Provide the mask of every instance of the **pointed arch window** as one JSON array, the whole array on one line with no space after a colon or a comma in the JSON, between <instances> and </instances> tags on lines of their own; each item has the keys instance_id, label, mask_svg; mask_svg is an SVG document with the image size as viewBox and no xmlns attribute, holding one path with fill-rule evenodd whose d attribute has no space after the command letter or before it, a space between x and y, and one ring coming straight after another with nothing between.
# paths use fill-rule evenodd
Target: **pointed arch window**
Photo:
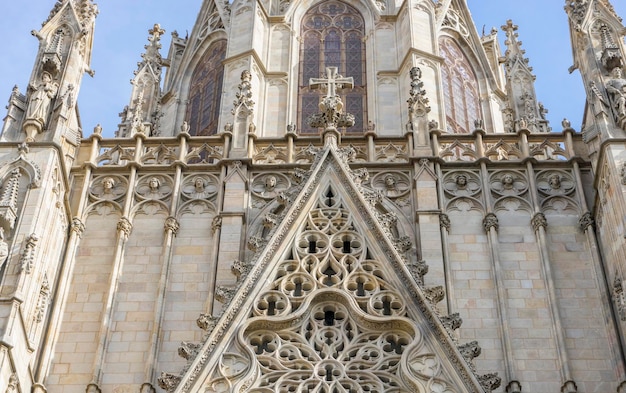
<instances>
[{"instance_id":1,"label":"pointed arch window","mask_svg":"<svg viewBox=\"0 0 626 393\"><path fill-rule=\"evenodd\" d=\"M223 80L224 67L222 62L225 57L226 51L226 41L222 40L214 43L210 46L198 65L196 67L192 75L191 80L186 118L190 128L190 134L193 136L206 136L215 134L217 131Z\"/></svg>"},{"instance_id":2,"label":"pointed arch window","mask_svg":"<svg viewBox=\"0 0 626 393\"><path fill-rule=\"evenodd\" d=\"M478 82L475 74L468 60L456 42L451 39L446 37L440 41L440 54L445 59L441 69L442 77L445 107L447 131L451 133L469 133L472 129L474 120L481 119L479 103Z\"/></svg>"},{"instance_id":3,"label":"pointed arch window","mask_svg":"<svg viewBox=\"0 0 626 393\"><path fill-rule=\"evenodd\" d=\"M339 1L331 0L322 3L308 10L302 21L299 72L298 109L298 126L302 133L316 133L317 129L309 127L306 123L307 117L318 112L318 105L323 93L319 90L311 90L308 85L310 78L318 78L324 74L326 67L338 67L338 73L345 77L354 77L354 88L339 92L346 111L355 115L355 125L346 131L351 132L362 132L367 121L366 73L365 66L364 21L362 15L354 8Z\"/></svg>"}]
</instances>

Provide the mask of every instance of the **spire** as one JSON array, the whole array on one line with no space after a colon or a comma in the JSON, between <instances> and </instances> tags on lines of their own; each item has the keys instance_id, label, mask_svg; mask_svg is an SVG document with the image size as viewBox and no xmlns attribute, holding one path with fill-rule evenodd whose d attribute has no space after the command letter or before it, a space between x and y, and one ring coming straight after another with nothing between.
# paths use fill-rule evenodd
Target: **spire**
<instances>
[{"instance_id":1,"label":"spire","mask_svg":"<svg viewBox=\"0 0 626 393\"><path fill-rule=\"evenodd\" d=\"M31 32L39 41L39 47L32 73L25 96L13 94L9 107L10 118L3 128L3 141L54 141L60 143L62 139L76 145L81 137L81 126L76 110L76 101L84 73L93 74L90 66L95 20L98 13L97 6L90 0L59 0L54 5L48 17L43 23L40 30Z\"/></svg>"},{"instance_id":2,"label":"spire","mask_svg":"<svg viewBox=\"0 0 626 393\"><path fill-rule=\"evenodd\" d=\"M160 120L162 116L160 103L161 91L160 87L162 68L165 62L160 53L161 45L161 37L165 32L159 24L155 24L149 31L148 43L145 47L145 53L141 55L142 60L137 63L138 67L131 82L132 88L130 106L125 108L121 115L122 121L116 134L120 137L129 137L138 132L153 136L160 135Z\"/></svg>"},{"instance_id":3,"label":"spire","mask_svg":"<svg viewBox=\"0 0 626 393\"><path fill-rule=\"evenodd\" d=\"M587 94L587 112L584 118L583 130L586 141L590 141L597 136L606 139L623 135L622 131L626 131L626 80L623 75L625 63L624 58L626 49L622 38L625 31L620 18L609 0L567 0L565 10L569 17L574 59L574 63L570 70L579 69Z\"/></svg>"},{"instance_id":4,"label":"spire","mask_svg":"<svg viewBox=\"0 0 626 393\"><path fill-rule=\"evenodd\" d=\"M533 132L547 132L551 131L545 116L547 111L541 103L537 101L534 83L536 78L532 73L532 69L529 65L529 60L524 56L526 52L522 48L517 31L519 27L509 20L502 28L506 35L505 44L507 48L503 59L506 75L506 87L508 95L508 107L504 110L505 122L508 132L514 132L520 129L527 129Z\"/></svg>"}]
</instances>

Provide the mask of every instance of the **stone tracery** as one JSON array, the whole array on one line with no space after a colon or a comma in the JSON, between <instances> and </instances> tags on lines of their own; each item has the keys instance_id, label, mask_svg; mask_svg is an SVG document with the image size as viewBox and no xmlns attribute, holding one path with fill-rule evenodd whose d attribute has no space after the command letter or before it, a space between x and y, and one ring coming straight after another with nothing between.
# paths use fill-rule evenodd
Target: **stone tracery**
<instances>
[{"instance_id":1,"label":"stone tracery","mask_svg":"<svg viewBox=\"0 0 626 393\"><path fill-rule=\"evenodd\" d=\"M316 207L310 210L285 259L275 269L270 283L256 300L250 318L240 329L234 348L244 348L239 354L227 353L222 357L238 357L239 371L230 374L220 371L222 378L214 378L209 391L221 391L228 385L232 391L265 392L397 392L420 391L430 384L451 389L452 384L446 381L441 363L425 346L421 332L407 318L407 302L392 282L382 262L374 258L365 238L342 198L331 186L317 197Z\"/></svg>"}]
</instances>

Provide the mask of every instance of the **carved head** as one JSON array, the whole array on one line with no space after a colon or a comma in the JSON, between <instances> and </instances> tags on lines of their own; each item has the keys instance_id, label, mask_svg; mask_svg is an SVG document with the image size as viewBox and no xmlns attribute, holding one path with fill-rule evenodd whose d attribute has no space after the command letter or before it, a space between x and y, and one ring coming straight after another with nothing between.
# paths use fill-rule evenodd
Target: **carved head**
<instances>
[{"instance_id":1,"label":"carved head","mask_svg":"<svg viewBox=\"0 0 626 393\"><path fill-rule=\"evenodd\" d=\"M205 187L204 179L202 177L198 176L194 178L194 185L196 192L203 192Z\"/></svg>"},{"instance_id":2,"label":"carved head","mask_svg":"<svg viewBox=\"0 0 626 393\"><path fill-rule=\"evenodd\" d=\"M467 176L462 174L456 177L455 182L458 188L465 188L467 184Z\"/></svg>"},{"instance_id":3,"label":"carved head","mask_svg":"<svg viewBox=\"0 0 626 393\"><path fill-rule=\"evenodd\" d=\"M265 177L265 189L268 190L273 190L275 187L277 183L277 180L275 176L271 175Z\"/></svg>"},{"instance_id":4,"label":"carved head","mask_svg":"<svg viewBox=\"0 0 626 393\"><path fill-rule=\"evenodd\" d=\"M512 187L514 183L514 179L512 175L508 173L502 177L502 184L506 187Z\"/></svg>"},{"instance_id":5,"label":"carved head","mask_svg":"<svg viewBox=\"0 0 626 393\"><path fill-rule=\"evenodd\" d=\"M396 187L397 180L395 176L390 174L386 176L385 177L384 179L386 187L392 189Z\"/></svg>"},{"instance_id":6,"label":"carved head","mask_svg":"<svg viewBox=\"0 0 626 393\"><path fill-rule=\"evenodd\" d=\"M548 182L552 189L559 189L561 186L561 176L558 174L553 174L548 178Z\"/></svg>"},{"instance_id":7,"label":"carved head","mask_svg":"<svg viewBox=\"0 0 626 393\"><path fill-rule=\"evenodd\" d=\"M105 193L111 191L111 189L113 189L115 185L115 181L113 178L109 177L105 177L102 181L102 186L104 190Z\"/></svg>"},{"instance_id":8,"label":"carved head","mask_svg":"<svg viewBox=\"0 0 626 393\"><path fill-rule=\"evenodd\" d=\"M158 178L154 177L152 177L149 181L148 185L149 185L150 190L154 192L160 188L160 181Z\"/></svg>"}]
</instances>

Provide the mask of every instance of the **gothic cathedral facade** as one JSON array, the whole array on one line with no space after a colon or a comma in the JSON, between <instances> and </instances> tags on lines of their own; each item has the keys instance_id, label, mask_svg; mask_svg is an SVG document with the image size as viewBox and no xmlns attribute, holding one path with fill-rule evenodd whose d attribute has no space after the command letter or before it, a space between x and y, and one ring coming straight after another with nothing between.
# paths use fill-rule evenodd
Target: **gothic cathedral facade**
<instances>
[{"instance_id":1,"label":"gothic cathedral facade","mask_svg":"<svg viewBox=\"0 0 626 393\"><path fill-rule=\"evenodd\" d=\"M582 127L576 132L568 121L550 126L536 94L533 76L513 23L502 26L507 48L500 48L497 30L480 37L464 0L204 0L190 36L183 38L174 33L167 56L161 53L162 28L154 25L132 82L132 93L114 137L103 137L101 126L84 135L76 106L82 78L90 69L97 6L90 0L58 0L37 36L39 48L27 91L12 90L0 141L0 391L10 393L228 393L339 393L626 392L626 168L626 33L609 0L566 0L574 60L588 95Z\"/></svg>"}]
</instances>

